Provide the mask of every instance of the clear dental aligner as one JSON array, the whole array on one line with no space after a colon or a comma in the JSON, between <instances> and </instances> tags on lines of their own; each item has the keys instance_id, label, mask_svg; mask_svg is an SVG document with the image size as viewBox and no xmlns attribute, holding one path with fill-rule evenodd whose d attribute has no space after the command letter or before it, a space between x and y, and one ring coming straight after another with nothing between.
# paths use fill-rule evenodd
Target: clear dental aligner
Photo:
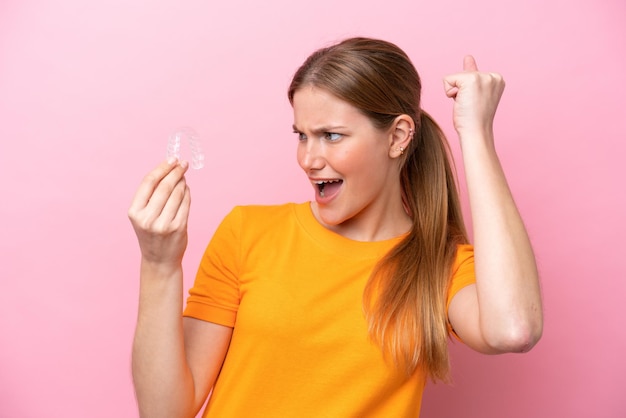
<instances>
[{"instance_id":1,"label":"clear dental aligner","mask_svg":"<svg viewBox=\"0 0 626 418\"><path fill-rule=\"evenodd\" d=\"M191 152L190 166L194 169L199 169L204 167L204 155L201 148L198 134L192 128L181 128L175 132L169 137L167 149L167 158L174 157L181 160L181 145L183 141L186 141Z\"/></svg>"}]
</instances>

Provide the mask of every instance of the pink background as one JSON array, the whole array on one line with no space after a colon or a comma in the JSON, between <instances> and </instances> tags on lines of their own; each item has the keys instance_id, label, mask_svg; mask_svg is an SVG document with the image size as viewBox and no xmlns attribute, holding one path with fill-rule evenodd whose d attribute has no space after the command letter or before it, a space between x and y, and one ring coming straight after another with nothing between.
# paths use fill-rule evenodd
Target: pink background
<instances>
[{"instance_id":1,"label":"pink background","mask_svg":"<svg viewBox=\"0 0 626 418\"><path fill-rule=\"evenodd\" d=\"M625 180L626 134L625 88L626 62L626 3L622 0L482 0L292 1L81 1L3 0L0 4L0 290L0 417L136 417L129 367L130 349L136 314L138 247L125 213L142 175L164 157L168 133L185 124L202 133L208 166L187 176L193 192L190 241L185 261L186 288L191 284L199 258L216 225L233 205L307 200L311 192L295 161L295 138L291 132L292 115L285 93L292 73L312 50L352 34L381 37L401 45L413 59L424 80L424 105L449 133L456 155L459 149L451 125L451 103L443 95L441 77L459 70L464 53L473 53L482 69L501 72L508 83L495 126L500 155L534 244L542 277L545 305L545 332L540 344L528 355L481 356L458 344L452 345L455 386L433 385L426 390L422 417L626 417L626 333L624 325L626 206Z\"/></svg>"}]
</instances>

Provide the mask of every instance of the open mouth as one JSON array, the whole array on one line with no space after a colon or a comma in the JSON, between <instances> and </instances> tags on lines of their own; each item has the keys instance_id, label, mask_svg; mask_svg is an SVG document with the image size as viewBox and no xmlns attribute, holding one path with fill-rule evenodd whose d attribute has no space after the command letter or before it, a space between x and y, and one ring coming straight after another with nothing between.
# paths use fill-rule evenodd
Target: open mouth
<instances>
[{"instance_id":1,"label":"open mouth","mask_svg":"<svg viewBox=\"0 0 626 418\"><path fill-rule=\"evenodd\" d=\"M339 188L343 182L343 180L330 180L328 181L320 181L316 182L318 187L319 195L322 197L329 196L335 193Z\"/></svg>"}]
</instances>

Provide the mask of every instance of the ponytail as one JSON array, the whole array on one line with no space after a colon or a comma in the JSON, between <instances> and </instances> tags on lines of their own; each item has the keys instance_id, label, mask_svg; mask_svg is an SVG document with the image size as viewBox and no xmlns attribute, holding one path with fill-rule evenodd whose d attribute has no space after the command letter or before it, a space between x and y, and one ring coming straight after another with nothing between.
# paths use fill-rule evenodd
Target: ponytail
<instances>
[{"instance_id":1,"label":"ponytail","mask_svg":"<svg viewBox=\"0 0 626 418\"><path fill-rule=\"evenodd\" d=\"M447 345L448 332L446 306L447 294L451 277L451 266L455 258L457 245L467 242L448 142L440 127L426 112L420 111L416 137L411 142L401 173L401 182L406 206L414 224L409 234L378 263L364 291L364 308L371 338L381 346L385 354L399 367L410 375L420 366L434 380L447 380L449 372L449 359Z\"/></svg>"}]
</instances>

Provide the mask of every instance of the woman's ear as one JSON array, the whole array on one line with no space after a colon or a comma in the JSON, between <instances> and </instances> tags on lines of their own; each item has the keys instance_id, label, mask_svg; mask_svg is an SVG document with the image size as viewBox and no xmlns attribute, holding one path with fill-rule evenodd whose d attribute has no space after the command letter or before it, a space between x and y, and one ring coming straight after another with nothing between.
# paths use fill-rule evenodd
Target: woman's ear
<instances>
[{"instance_id":1,"label":"woman's ear","mask_svg":"<svg viewBox=\"0 0 626 418\"><path fill-rule=\"evenodd\" d=\"M390 141L389 156L392 158L397 158L402 156L408 149L415 133L415 124L413 120L410 116L404 114L397 117L393 122L390 134Z\"/></svg>"}]
</instances>

